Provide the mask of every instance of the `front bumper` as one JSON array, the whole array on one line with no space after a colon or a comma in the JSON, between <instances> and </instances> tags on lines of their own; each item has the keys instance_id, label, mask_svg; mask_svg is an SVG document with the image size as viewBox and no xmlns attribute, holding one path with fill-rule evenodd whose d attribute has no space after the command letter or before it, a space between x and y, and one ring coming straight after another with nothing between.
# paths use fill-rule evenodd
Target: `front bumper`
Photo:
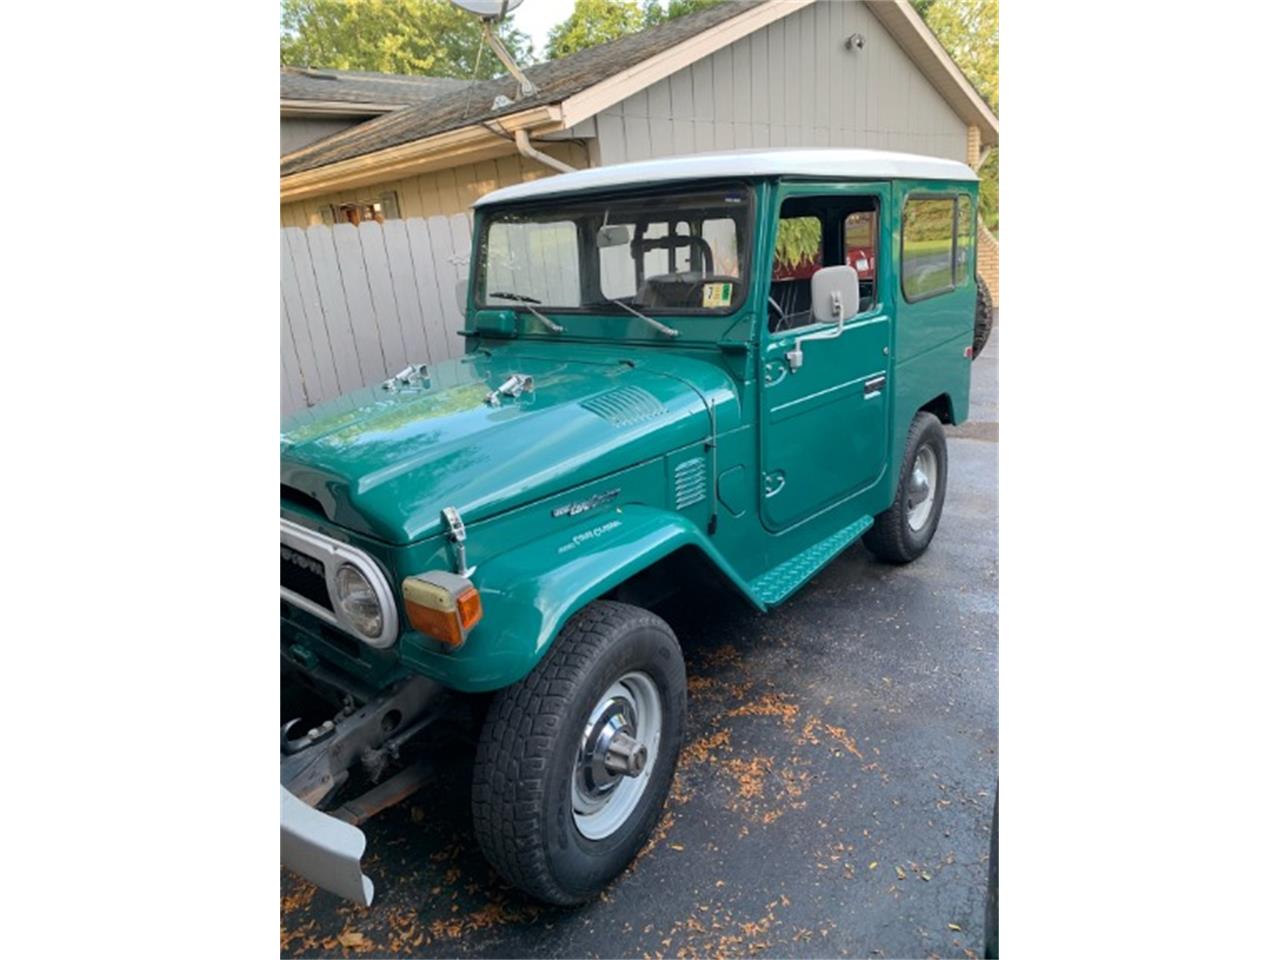
<instances>
[{"instance_id":1,"label":"front bumper","mask_svg":"<svg viewBox=\"0 0 1280 960\"><path fill-rule=\"evenodd\" d=\"M280 791L281 861L286 866L321 888L366 907L372 903L374 883L362 873L360 862L366 845L365 835L359 828L309 806L281 785Z\"/></svg>"}]
</instances>

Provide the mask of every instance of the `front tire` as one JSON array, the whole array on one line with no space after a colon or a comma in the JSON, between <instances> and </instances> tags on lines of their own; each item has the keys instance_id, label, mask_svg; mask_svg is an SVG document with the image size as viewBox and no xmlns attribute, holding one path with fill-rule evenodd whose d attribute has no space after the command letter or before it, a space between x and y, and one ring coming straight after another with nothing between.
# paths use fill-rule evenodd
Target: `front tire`
<instances>
[{"instance_id":1,"label":"front tire","mask_svg":"<svg viewBox=\"0 0 1280 960\"><path fill-rule=\"evenodd\" d=\"M494 696L480 737L473 780L473 820L478 843L492 866L511 884L547 903L572 906L592 898L625 868L646 841L658 819L673 778L685 725L687 680L678 640L664 621L641 608L610 601L596 601L571 618L539 665L523 680Z\"/></svg>"},{"instance_id":2,"label":"front tire","mask_svg":"<svg viewBox=\"0 0 1280 960\"><path fill-rule=\"evenodd\" d=\"M895 499L889 508L877 516L872 527L864 537L865 544L878 559L889 563L904 564L913 561L925 552L935 534L945 499L947 472L947 452L945 435L938 417L924 410L916 414L909 429Z\"/></svg>"}]
</instances>

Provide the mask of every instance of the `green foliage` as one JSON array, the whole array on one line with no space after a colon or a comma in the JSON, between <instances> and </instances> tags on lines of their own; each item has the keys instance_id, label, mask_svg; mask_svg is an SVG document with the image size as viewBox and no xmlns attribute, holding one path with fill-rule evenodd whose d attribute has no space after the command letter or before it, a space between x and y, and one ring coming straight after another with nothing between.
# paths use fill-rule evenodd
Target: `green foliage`
<instances>
[{"instance_id":1,"label":"green foliage","mask_svg":"<svg viewBox=\"0 0 1280 960\"><path fill-rule=\"evenodd\" d=\"M574 10L569 17L551 29L548 36L547 51L548 59L556 59L621 37L645 27L644 12L638 0L575 0Z\"/></svg>"},{"instance_id":2,"label":"green foliage","mask_svg":"<svg viewBox=\"0 0 1280 960\"><path fill-rule=\"evenodd\" d=\"M913 0L913 5L979 93L997 113L999 105L999 23L998 0ZM999 229L999 172L998 149L993 149L980 174L979 211L984 223L995 232Z\"/></svg>"},{"instance_id":3,"label":"green foliage","mask_svg":"<svg viewBox=\"0 0 1280 960\"><path fill-rule=\"evenodd\" d=\"M992 149L988 158L979 172L980 177L978 209L983 223L994 233L998 235L999 229L999 147Z\"/></svg>"},{"instance_id":4,"label":"green foliage","mask_svg":"<svg viewBox=\"0 0 1280 960\"><path fill-rule=\"evenodd\" d=\"M782 269L792 269L806 262L813 263L819 260L821 253L822 225L816 217L790 217L780 220L775 245L775 271Z\"/></svg>"},{"instance_id":5,"label":"green foliage","mask_svg":"<svg viewBox=\"0 0 1280 960\"><path fill-rule=\"evenodd\" d=\"M575 0L574 10L569 17L549 31L547 53L548 59L556 59L613 40L630 33L716 5L725 0Z\"/></svg>"},{"instance_id":6,"label":"green foliage","mask_svg":"<svg viewBox=\"0 0 1280 960\"><path fill-rule=\"evenodd\" d=\"M717 5L725 0L669 0L665 3L660 0L644 0L644 22L646 26L651 26Z\"/></svg>"},{"instance_id":7,"label":"green foliage","mask_svg":"<svg viewBox=\"0 0 1280 960\"><path fill-rule=\"evenodd\" d=\"M473 75L485 79L506 74L499 61L482 42L480 20L443 0L281 0L281 62L288 65L470 79ZM497 31L517 62L527 63L531 56L530 38L508 25L508 20ZM478 50L481 54L478 69L476 63Z\"/></svg>"},{"instance_id":8,"label":"green foliage","mask_svg":"<svg viewBox=\"0 0 1280 960\"><path fill-rule=\"evenodd\" d=\"M994 111L998 111L998 75L999 65L998 0L930 0L927 9L926 22L939 41Z\"/></svg>"}]
</instances>

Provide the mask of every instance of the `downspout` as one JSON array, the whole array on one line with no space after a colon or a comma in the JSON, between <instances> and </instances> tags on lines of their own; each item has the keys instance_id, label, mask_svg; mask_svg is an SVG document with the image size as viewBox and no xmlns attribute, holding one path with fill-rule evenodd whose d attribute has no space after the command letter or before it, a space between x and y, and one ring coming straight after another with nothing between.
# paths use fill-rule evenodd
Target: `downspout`
<instances>
[{"instance_id":1,"label":"downspout","mask_svg":"<svg viewBox=\"0 0 1280 960\"><path fill-rule=\"evenodd\" d=\"M529 137L528 131L522 128L517 128L514 132L514 138L517 149L521 155L550 167L561 173L575 172L577 168L571 166L544 152L533 147Z\"/></svg>"}]
</instances>

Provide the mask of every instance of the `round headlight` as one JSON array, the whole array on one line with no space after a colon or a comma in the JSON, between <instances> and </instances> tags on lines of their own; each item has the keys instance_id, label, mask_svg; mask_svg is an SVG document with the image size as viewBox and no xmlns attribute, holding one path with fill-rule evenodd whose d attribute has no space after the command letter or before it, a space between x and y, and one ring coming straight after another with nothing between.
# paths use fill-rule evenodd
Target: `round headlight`
<instances>
[{"instance_id":1,"label":"round headlight","mask_svg":"<svg viewBox=\"0 0 1280 960\"><path fill-rule=\"evenodd\" d=\"M334 578L335 601L339 611L349 624L361 634L371 640L378 639L383 627L383 614L374 587L360 571L351 565L343 565L338 570Z\"/></svg>"}]
</instances>

